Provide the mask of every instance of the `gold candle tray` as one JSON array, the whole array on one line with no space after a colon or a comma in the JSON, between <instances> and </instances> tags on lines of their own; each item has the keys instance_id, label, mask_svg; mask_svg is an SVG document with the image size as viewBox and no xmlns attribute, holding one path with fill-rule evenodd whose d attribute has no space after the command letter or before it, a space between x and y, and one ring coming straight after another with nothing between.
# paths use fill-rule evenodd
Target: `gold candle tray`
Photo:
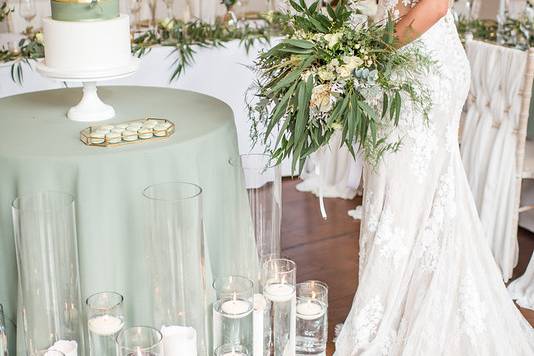
<instances>
[{"instance_id":1,"label":"gold candle tray","mask_svg":"<svg viewBox=\"0 0 534 356\"><path fill-rule=\"evenodd\" d=\"M128 121L120 123L105 125L93 126L86 128L80 132L80 140L85 144L89 146L110 147L141 143L149 141L158 141L170 137L175 131L175 125L170 120L149 117L144 119Z\"/></svg>"}]
</instances>

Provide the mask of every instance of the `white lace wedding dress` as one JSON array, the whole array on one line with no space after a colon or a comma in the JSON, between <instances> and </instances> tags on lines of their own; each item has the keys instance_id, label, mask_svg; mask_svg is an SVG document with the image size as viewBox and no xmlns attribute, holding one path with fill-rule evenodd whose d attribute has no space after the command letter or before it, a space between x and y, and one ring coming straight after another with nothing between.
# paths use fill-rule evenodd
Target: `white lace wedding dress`
<instances>
[{"instance_id":1,"label":"white lace wedding dress","mask_svg":"<svg viewBox=\"0 0 534 356\"><path fill-rule=\"evenodd\" d=\"M485 239L463 168L457 139L460 114L469 89L470 77L469 64L457 33L452 15L449 13L419 39L439 64L439 74L429 76L425 81L431 90L434 105L428 122L407 107L403 108L400 126L396 129L404 142L399 152L387 154L377 169L366 169L365 176L364 212L361 226L359 284L351 311L336 342L336 356L530 356L534 355L534 332L510 299ZM388 6L395 6L397 0L382 0Z\"/></svg>"}]
</instances>

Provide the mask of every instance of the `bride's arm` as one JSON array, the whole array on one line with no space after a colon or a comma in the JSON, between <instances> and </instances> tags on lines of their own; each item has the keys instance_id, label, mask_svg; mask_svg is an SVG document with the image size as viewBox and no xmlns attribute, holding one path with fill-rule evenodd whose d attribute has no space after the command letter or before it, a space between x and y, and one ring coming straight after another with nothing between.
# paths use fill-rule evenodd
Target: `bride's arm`
<instances>
[{"instance_id":1,"label":"bride's arm","mask_svg":"<svg viewBox=\"0 0 534 356\"><path fill-rule=\"evenodd\" d=\"M419 0L416 6L408 11L398 22L396 26L396 34L398 41L398 46L401 47L413 41L429 29L443 17L447 14L449 4L449 0Z\"/></svg>"}]
</instances>

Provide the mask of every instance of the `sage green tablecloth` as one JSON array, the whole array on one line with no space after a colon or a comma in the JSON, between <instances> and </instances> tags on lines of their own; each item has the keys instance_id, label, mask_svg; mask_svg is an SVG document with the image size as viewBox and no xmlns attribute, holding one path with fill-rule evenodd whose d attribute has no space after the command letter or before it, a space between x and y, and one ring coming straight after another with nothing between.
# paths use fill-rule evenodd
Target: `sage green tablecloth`
<instances>
[{"instance_id":1,"label":"sage green tablecloth","mask_svg":"<svg viewBox=\"0 0 534 356\"><path fill-rule=\"evenodd\" d=\"M139 87L103 87L99 92L104 101L113 105L118 114L112 123L152 116L170 119L176 124L176 133L167 140L112 148L88 147L79 141L79 132L89 124L69 121L65 116L66 110L80 99L81 89L63 89L38 92L0 99L1 140L0 145L0 303L5 304L11 351L14 355L14 325L16 321L17 287L16 264L11 215L11 202L17 195L47 190L71 192L76 198L77 220L82 288L82 298L99 291L113 290L124 294L126 314L129 324L150 324L151 312L146 305L150 293L143 246L144 201L141 193L144 187L156 183L179 180L196 183L203 187L205 232L212 275L243 274L253 278L257 271L254 243L240 219L248 215L247 198L240 172L228 164L228 160L239 155L232 111L226 104L214 98L190 92L163 88ZM17 344L21 355L22 339L20 330ZM19 317L19 330L23 329Z\"/></svg>"}]
</instances>

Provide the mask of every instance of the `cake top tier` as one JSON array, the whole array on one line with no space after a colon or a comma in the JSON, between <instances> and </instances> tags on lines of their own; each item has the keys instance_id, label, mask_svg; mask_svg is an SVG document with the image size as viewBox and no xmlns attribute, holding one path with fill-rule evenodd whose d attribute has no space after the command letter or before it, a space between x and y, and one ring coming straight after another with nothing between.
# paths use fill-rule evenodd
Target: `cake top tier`
<instances>
[{"instance_id":1,"label":"cake top tier","mask_svg":"<svg viewBox=\"0 0 534 356\"><path fill-rule=\"evenodd\" d=\"M52 18L59 21L85 21L106 20L118 17L119 15L119 0L51 0Z\"/></svg>"}]
</instances>

